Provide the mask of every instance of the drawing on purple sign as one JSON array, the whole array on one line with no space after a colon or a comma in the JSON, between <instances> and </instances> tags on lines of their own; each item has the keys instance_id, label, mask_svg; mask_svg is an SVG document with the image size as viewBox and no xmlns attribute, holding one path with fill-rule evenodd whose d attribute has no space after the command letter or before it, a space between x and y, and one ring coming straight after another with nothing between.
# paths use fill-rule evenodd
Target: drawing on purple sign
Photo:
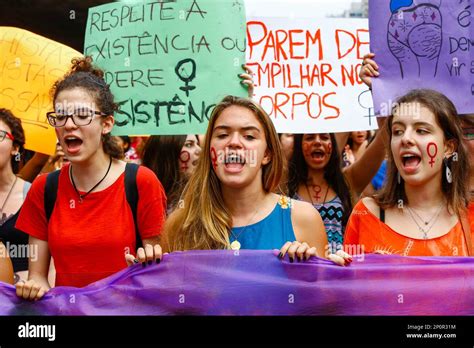
<instances>
[{"instance_id":1,"label":"drawing on purple sign","mask_svg":"<svg viewBox=\"0 0 474 348\"><path fill-rule=\"evenodd\" d=\"M440 10L441 0L427 1L419 3L413 0L391 0L390 4L391 16L388 23L387 38L388 45L391 52L399 62L401 77L410 76L436 76L438 68L438 63L441 51L443 34L442 25L442 16Z\"/></svg>"},{"instance_id":2,"label":"drawing on purple sign","mask_svg":"<svg viewBox=\"0 0 474 348\"><path fill-rule=\"evenodd\" d=\"M372 126L372 118L376 118L375 113L373 105L371 90L367 89L359 94L358 98L358 102L361 108L366 109L368 114L363 117L368 118L369 124L369 126Z\"/></svg>"}]
</instances>

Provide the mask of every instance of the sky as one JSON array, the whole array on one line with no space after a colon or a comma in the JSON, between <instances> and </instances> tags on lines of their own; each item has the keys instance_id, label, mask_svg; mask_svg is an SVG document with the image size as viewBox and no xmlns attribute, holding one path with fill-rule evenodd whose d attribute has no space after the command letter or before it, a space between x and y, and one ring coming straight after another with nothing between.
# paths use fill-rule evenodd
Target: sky
<instances>
[{"instance_id":1,"label":"sky","mask_svg":"<svg viewBox=\"0 0 474 348\"><path fill-rule=\"evenodd\" d=\"M298 15L307 15L316 18L324 18L329 15L340 14L345 10L349 9L352 2L360 2L360 0L292 0L291 3L294 4L295 16L299 11ZM288 4L288 0L284 1L274 0L244 0L247 8L247 12L255 9L256 11L264 9L268 12L267 15L285 16L292 15L287 13ZM285 11L282 11L284 7Z\"/></svg>"}]
</instances>

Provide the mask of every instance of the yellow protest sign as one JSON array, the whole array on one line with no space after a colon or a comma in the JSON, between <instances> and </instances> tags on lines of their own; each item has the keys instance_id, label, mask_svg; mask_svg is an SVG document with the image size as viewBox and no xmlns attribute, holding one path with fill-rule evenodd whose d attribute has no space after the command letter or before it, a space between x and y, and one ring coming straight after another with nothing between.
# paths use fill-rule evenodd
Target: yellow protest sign
<instances>
[{"instance_id":1,"label":"yellow protest sign","mask_svg":"<svg viewBox=\"0 0 474 348\"><path fill-rule=\"evenodd\" d=\"M72 58L82 56L81 53L69 47L26 30L12 27L0 27L0 107L10 109L17 117L21 118L26 137L25 148L47 154L54 154L56 141L56 136L54 130L48 123L46 117L46 112L51 111L53 106L50 96L50 90L55 81L60 78L69 70Z\"/></svg>"}]
</instances>

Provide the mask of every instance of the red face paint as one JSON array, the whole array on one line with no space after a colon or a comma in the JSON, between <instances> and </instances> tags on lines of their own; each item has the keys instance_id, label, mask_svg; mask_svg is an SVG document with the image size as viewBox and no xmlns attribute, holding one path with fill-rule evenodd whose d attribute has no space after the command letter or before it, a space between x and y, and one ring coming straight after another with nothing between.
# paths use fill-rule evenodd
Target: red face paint
<instances>
[{"instance_id":1,"label":"red face paint","mask_svg":"<svg viewBox=\"0 0 474 348\"><path fill-rule=\"evenodd\" d=\"M312 188L314 194L313 196L317 201L322 197L318 194L322 191L322 188L318 185L313 185Z\"/></svg>"},{"instance_id":2,"label":"red face paint","mask_svg":"<svg viewBox=\"0 0 474 348\"><path fill-rule=\"evenodd\" d=\"M183 151L185 150L181 151L179 158L179 160L181 163L181 170L186 171L188 168L188 163L190 159L190 153L187 151Z\"/></svg>"},{"instance_id":3,"label":"red face paint","mask_svg":"<svg viewBox=\"0 0 474 348\"><path fill-rule=\"evenodd\" d=\"M304 142L302 144L302 148L304 155L309 157L311 154L312 143Z\"/></svg>"},{"instance_id":4,"label":"red face paint","mask_svg":"<svg viewBox=\"0 0 474 348\"><path fill-rule=\"evenodd\" d=\"M216 151L214 147L211 147L210 152L211 159L212 165L214 169L215 171L217 167L217 155Z\"/></svg>"},{"instance_id":5,"label":"red face paint","mask_svg":"<svg viewBox=\"0 0 474 348\"><path fill-rule=\"evenodd\" d=\"M435 162L434 158L436 157L438 151L438 147L437 147L436 143L430 142L427 146L427 151L429 158L430 156L430 160L429 164L430 164L432 168ZM434 149L434 153L430 153L433 152L430 150Z\"/></svg>"}]
</instances>

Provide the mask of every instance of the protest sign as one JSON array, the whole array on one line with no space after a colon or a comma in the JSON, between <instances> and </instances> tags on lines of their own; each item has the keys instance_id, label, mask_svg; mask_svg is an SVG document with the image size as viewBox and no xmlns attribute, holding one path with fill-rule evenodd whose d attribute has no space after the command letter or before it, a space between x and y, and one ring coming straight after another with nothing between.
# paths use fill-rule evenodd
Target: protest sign
<instances>
[{"instance_id":1,"label":"protest sign","mask_svg":"<svg viewBox=\"0 0 474 348\"><path fill-rule=\"evenodd\" d=\"M380 77L375 79L373 85L375 110L384 116L390 114L395 100L413 88L427 88L434 89L444 94L453 101L459 113L474 113L474 57L471 49L473 40L472 9L468 0L451 1L431 0L371 0L369 4L370 35L371 49L376 55L375 59L379 67Z\"/></svg>"},{"instance_id":2,"label":"protest sign","mask_svg":"<svg viewBox=\"0 0 474 348\"><path fill-rule=\"evenodd\" d=\"M225 1L211 0L169 0L163 1L113 3L90 8L86 29L84 54L92 56L95 63L106 71L105 80L110 86L120 107L116 114L115 135L179 134L205 133L209 117L215 104L228 94L246 96L248 91L240 84L239 74L243 73L242 66L245 62L245 8L242 0Z\"/></svg>"},{"instance_id":3,"label":"protest sign","mask_svg":"<svg viewBox=\"0 0 474 348\"><path fill-rule=\"evenodd\" d=\"M354 260L349 267L338 266L328 260L317 258L301 263L290 263L288 258L281 260L277 257L278 251L261 250L217 251L179 251L167 255L160 264L144 268L140 265L135 265L107 278L83 288L59 287L51 289L40 301L33 302L18 298L14 286L0 283L0 315L474 315L474 259L466 257L405 257L394 255L354 255Z\"/></svg>"},{"instance_id":4,"label":"protest sign","mask_svg":"<svg viewBox=\"0 0 474 348\"><path fill-rule=\"evenodd\" d=\"M72 58L82 56L82 54L62 44L22 29L10 27L0 27L0 107L11 110L13 114L21 119L26 138L25 148L47 154L55 154L56 134L47 121L46 112L53 110L52 102L50 96L50 90L54 82L65 74L70 68Z\"/></svg>"},{"instance_id":5,"label":"protest sign","mask_svg":"<svg viewBox=\"0 0 474 348\"><path fill-rule=\"evenodd\" d=\"M313 19L301 17L287 18L273 18L255 15L248 18L247 29L248 50L247 55L248 65L252 68L255 74L254 80L256 85L255 99L259 102L271 117L278 132L301 133L314 133L364 130L378 128L374 116L370 92L360 79L358 75L361 68L362 56L369 52L369 35L367 19Z\"/></svg>"}]
</instances>

